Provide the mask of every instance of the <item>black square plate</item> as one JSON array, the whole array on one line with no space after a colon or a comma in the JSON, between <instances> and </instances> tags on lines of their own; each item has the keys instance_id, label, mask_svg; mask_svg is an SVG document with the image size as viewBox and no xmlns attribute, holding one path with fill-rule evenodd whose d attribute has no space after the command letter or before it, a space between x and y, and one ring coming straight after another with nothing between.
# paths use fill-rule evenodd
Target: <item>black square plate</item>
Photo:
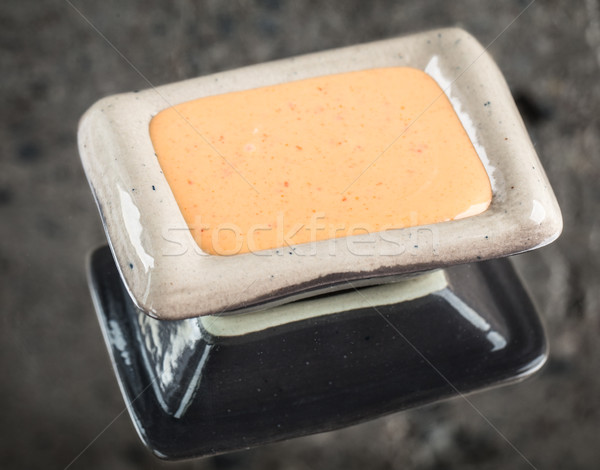
<instances>
[{"instance_id":1,"label":"black square plate","mask_svg":"<svg viewBox=\"0 0 600 470\"><path fill-rule=\"evenodd\" d=\"M215 337L202 330L199 319L168 321L151 319L135 307L121 280L108 246L93 251L89 264L89 280L99 320L128 409L142 440L158 457L172 459L211 455L318 432L328 431L396 411L523 378L540 369L547 357L545 334L533 306L509 261L502 259L446 268L447 287L413 300L306 319L235 337Z\"/></svg>"}]
</instances>

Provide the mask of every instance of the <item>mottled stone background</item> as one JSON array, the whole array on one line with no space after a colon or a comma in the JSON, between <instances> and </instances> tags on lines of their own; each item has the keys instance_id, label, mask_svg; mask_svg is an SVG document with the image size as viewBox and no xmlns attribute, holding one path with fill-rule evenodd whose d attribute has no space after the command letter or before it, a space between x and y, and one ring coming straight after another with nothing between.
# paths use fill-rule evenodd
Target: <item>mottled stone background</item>
<instances>
[{"instance_id":1,"label":"mottled stone background","mask_svg":"<svg viewBox=\"0 0 600 470\"><path fill-rule=\"evenodd\" d=\"M169 464L157 460L141 445L124 408L92 308L84 276L85 252L104 241L101 224L76 153L77 118L96 100L105 95L148 87L146 83L65 0L22 2L7 0L0 3L0 144L0 303L2 310L0 334L0 468L66 468L83 450L70 469L191 468L307 469L311 468L368 469L527 469L532 465L540 469L594 469L600 458L600 284L600 224L597 211L600 198L600 16L598 0L537 1L505 30L530 1L322 1L235 0L231 1L72 1L82 14L155 85L273 59L379 39L440 26L460 25L486 45L499 36L489 49L507 78L564 212L565 228L562 238L552 246L514 259L545 320L553 354L543 372L523 383L474 395L471 400L495 429L461 398L409 411L336 432L298 439L221 457Z\"/></svg>"}]
</instances>

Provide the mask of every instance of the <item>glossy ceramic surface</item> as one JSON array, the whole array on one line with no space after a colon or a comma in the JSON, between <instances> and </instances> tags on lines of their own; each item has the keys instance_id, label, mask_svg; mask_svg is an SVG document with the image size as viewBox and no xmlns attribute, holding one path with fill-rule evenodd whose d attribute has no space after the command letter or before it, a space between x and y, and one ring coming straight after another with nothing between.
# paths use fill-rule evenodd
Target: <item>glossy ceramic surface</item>
<instances>
[{"instance_id":1,"label":"glossy ceramic surface","mask_svg":"<svg viewBox=\"0 0 600 470\"><path fill-rule=\"evenodd\" d=\"M526 377L541 367L547 356L544 332L532 304L508 260L495 260L449 268L431 275L425 284L417 280L407 289L397 291L397 302L383 292L369 298L368 288L360 290L370 302L361 304L361 295L348 296L345 304L334 299L353 292L336 294L328 304L326 298L314 299L316 316L296 317L284 324L265 325L259 321L243 323L254 327L243 331L233 327L199 319L168 321L154 320L135 307L122 282L108 247L101 247L89 259L89 280L98 316L129 412L143 441L159 457L171 459L210 455L337 428L406 408ZM358 308L338 313L324 305L347 305L357 302Z\"/></svg>"},{"instance_id":2,"label":"glossy ceramic surface","mask_svg":"<svg viewBox=\"0 0 600 470\"><path fill-rule=\"evenodd\" d=\"M563 225L559 209L507 86L495 64L475 39L460 29L446 29L243 68L140 92L109 97L95 104L82 118L79 133L79 146L84 168L98 204L109 241L126 286L137 306L152 316L171 320L218 313L256 310L345 287L347 280L364 285L389 282L388 276L397 276L442 266L504 256L543 246L558 237ZM385 240L375 233L232 256L210 256L200 250L192 238L155 157L148 129L151 118L167 107L202 97L323 75L386 66L409 66L425 71L444 89L485 167L492 183L493 197L489 210L470 218L385 232Z\"/></svg>"}]
</instances>

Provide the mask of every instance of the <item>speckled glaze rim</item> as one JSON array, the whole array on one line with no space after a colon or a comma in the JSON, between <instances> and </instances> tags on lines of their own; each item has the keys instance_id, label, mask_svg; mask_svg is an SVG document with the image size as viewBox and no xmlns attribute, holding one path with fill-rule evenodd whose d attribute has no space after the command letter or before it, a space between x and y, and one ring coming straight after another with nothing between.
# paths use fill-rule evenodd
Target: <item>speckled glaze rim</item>
<instances>
[{"instance_id":1,"label":"speckled glaze rim","mask_svg":"<svg viewBox=\"0 0 600 470\"><path fill-rule=\"evenodd\" d=\"M247 67L133 93L116 95L100 100L85 113L80 122L78 138L81 159L97 203L113 254L123 279L137 307L160 319L181 319L201 315L255 310L332 290L347 288L346 280L365 285L384 282L387 278L444 266L506 256L544 246L558 237L562 229L562 214L507 86L495 63L476 40L463 30L451 28L312 54ZM148 131L150 119L163 109L201 97L271 85L323 75L390 66L408 66L423 70L436 80L450 100L489 174L494 194L490 208L477 216L442 223L387 231L384 238L375 233L231 256L210 256L202 253L193 239L157 161Z\"/></svg>"}]
</instances>

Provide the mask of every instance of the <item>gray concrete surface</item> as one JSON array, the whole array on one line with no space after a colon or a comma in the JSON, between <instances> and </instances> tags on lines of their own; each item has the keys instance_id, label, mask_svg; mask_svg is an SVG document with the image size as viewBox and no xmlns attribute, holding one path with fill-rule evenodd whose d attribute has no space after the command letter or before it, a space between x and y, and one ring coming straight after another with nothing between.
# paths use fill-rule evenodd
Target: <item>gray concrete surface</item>
<instances>
[{"instance_id":1,"label":"gray concrete surface","mask_svg":"<svg viewBox=\"0 0 600 470\"><path fill-rule=\"evenodd\" d=\"M310 468L371 469L403 468L426 469L598 469L600 416L600 299L599 278L600 224L597 211L600 194L600 17L598 0L537 1L505 30L529 3L525 1L315 1L243 0L99 2L72 0L74 5L155 85L263 61L449 25L461 25L486 45L499 36L490 48L513 91L565 214L565 232L557 244L514 259L547 324L552 351L550 362L533 380L471 396L471 405L461 398L395 415L336 432L298 439L228 456L169 464L157 460L140 444L127 415L101 339L84 278L85 252L105 240L97 213L79 163L76 146L76 122L85 109L103 95L148 87L146 83L66 1L10 2L0 3L0 156L0 303L2 311L0 334L0 468L90 468L305 469Z\"/></svg>"}]
</instances>

